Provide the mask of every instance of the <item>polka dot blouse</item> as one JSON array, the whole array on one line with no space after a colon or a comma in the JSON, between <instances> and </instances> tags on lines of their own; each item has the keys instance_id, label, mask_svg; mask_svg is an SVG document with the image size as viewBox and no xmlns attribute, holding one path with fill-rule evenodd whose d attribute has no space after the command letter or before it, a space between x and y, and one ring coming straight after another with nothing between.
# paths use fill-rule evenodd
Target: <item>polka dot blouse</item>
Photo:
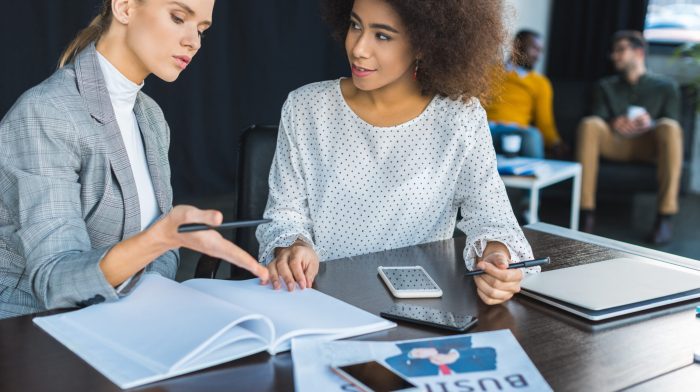
<instances>
[{"instance_id":1,"label":"polka dot blouse","mask_svg":"<svg viewBox=\"0 0 700 392\"><path fill-rule=\"evenodd\" d=\"M264 216L274 221L259 227L256 233L261 246L260 258L263 263L271 262L276 247L285 247L300 239L312 245L323 261L452 238L455 225L468 236L464 257L468 268L473 269L475 255L480 257L488 241L500 241L508 247L514 261L532 258L532 252L514 216L502 182L497 172L495 155L484 110L475 98L469 104L436 96L418 117L396 126L378 127L365 122L353 112L342 96L339 79L307 85L292 92L283 106L276 150L269 178L270 192ZM458 208L464 218L456 223Z\"/></svg>"}]
</instances>

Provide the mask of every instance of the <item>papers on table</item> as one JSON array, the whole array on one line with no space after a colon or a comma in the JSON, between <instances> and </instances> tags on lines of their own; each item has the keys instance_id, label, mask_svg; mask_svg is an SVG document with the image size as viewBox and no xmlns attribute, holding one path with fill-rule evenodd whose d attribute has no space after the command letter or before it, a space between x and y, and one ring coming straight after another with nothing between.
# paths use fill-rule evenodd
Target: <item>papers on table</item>
<instances>
[{"instance_id":1,"label":"papers on table","mask_svg":"<svg viewBox=\"0 0 700 392\"><path fill-rule=\"evenodd\" d=\"M539 159L518 157L514 158L507 158L503 156L497 156L497 167L500 175L536 176L541 176L547 173L550 169L549 165L547 164L545 160Z\"/></svg>"},{"instance_id":2,"label":"papers on table","mask_svg":"<svg viewBox=\"0 0 700 392\"><path fill-rule=\"evenodd\" d=\"M309 338L293 339L292 346L295 387L296 391L355 391L354 387L335 374L329 367L375 360L399 373L424 390L445 392L473 390L522 391L552 391L549 386L509 330L496 331L444 337L394 342L341 341L333 342Z\"/></svg>"},{"instance_id":3,"label":"papers on table","mask_svg":"<svg viewBox=\"0 0 700 392\"><path fill-rule=\"evenodd\" d=\"M245 281L226 281L214 279L195 279L179 283L154 274L144 274L136 289L128 296L118 301L95 305L79 310L33 319L35 323L121 388L130 388L216 365L266 350L271 354L289 350L291 338L302 336L322 336L327 339L340 339L394 327L396 324L313 289L299 290L291 293L260 285L257 279Z\"/></svg>"}]
</instances>

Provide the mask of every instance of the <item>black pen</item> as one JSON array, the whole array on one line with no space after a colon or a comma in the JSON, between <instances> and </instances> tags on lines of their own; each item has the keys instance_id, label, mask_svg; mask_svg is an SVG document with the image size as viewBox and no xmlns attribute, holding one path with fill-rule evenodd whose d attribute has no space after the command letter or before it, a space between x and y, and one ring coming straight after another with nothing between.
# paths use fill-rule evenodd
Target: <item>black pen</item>
<instances>
[{"instance_id":1,"label":"black pen","mask_svg":"<svg viewBox=\"0 0 700 392\"><path fill-rule=\"evenodd\" d=\"M536 259L519 262L509 264L508 269L524 268L542 265L549 264L551 260L548 256L544 258ZM467 271L464 276L474 276L486 273L480 269L471 271Z\"/></svg>"},{"instance_id":2,"label":"black pen","mask_svg":"<svg viewBox=\"0 0 700 392\"><path fill-rule=\"evenodd\" d=\"M239 228L246 227L250 227L272 222L272 219L261 219L257 220L239 221L225 222L218 226L210 226L202 224L186 224L178 226L178 233L185 233L204 230L222 230Z\"/></svg>"}]
</instances>

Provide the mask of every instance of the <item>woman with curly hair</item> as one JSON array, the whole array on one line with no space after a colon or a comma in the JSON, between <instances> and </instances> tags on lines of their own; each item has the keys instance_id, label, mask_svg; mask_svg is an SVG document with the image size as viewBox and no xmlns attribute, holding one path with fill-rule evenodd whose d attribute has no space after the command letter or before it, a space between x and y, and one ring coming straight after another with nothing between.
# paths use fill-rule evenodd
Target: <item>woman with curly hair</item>
<instances>
[{"instance_id":1,"label":"woman with curly hair","mask_svg":"<svg viewBox=\"0 0 700 392\"><path fill-rule=\"evenodd\" d=\"M508 263L531 258L533 254L515 218L498 173L485 113L478 99L488 89L490 72L499 63L503 34L501 1L465 0L329 0L325 2L325 16L338 37L344 41L352 77L310 84L290 93L282 109L277 148L270 175L270 191L265 217L274 221L257 229L262 261L268 264L272 284L278 289L282 279L290 291L296 284L302 289L311 286L322 261L451 238L459 209L463 218L456 226L468 235L464 256L468 269L481 268L487 273L475 278L479 296L489 305L506 301L519 291L523 270L506 270Z\"/></svg>"}]
</instances>

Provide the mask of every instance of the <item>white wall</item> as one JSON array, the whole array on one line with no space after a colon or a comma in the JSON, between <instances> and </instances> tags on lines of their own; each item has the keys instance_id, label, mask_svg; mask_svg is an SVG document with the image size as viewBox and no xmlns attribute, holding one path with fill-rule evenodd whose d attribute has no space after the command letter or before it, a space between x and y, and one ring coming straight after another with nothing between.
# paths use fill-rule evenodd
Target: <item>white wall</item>
<instances>
[{"instance_id":1,"label":"white wall","mask_svg":"<svg viewBox=\"0 0 700 392\"><path fill-rule=\"evenodd\" d=\"M535 68L538 72L543 73L546 67L547 50L549 42L549 20L552 4L552 0L506 0L505 5L506 21L511 40L518 30L527 28L539 32L542 36L543 43L545 51Z\"/></svg>"}]
</instances>

